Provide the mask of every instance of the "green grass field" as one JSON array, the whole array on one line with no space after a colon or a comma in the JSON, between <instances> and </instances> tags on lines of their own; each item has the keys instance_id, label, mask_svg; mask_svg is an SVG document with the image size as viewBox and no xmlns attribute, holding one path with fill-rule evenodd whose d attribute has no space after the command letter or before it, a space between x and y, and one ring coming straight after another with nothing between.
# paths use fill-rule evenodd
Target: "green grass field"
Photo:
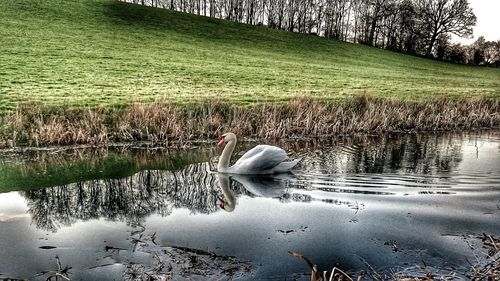
<instances>
[{"instance_id":1,"label":"green grass field","mask_svg":"<svg viewBox=\"0 0 500 281\"><path fill-rule=\"evenodd\" d=\"M310 96L320 99L337 100L363 93L378 97L409 99L417 100L438 96L462 97L479 95L500 98L500 70L479 67L461 66L414 57L370 47L321 38L316 36L298 34L140 6L109 0L6 0L0 2L0 112L14 108L18 103L33 102L56 106L121 106L135 102L171 101L184 103L213 98L220 98L240 103L287 100L297 96Z\"/></svg>"}]
</instances>

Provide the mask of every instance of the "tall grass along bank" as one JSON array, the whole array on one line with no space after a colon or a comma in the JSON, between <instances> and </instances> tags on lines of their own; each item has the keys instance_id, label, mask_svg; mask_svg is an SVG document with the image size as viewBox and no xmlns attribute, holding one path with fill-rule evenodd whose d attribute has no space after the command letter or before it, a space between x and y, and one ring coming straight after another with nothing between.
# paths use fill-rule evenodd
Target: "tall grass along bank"
<instances>
[{"instance_id":1,"label":"tall grass along bank","mask_svg":"<svg viewBox=\"0 0 500 281\"><path fill-rule=\"evenodd\" d=\"M37 146L82 144L103 145L115 142L125 142L146 141L156 143L183 142L205 139L212 139L227 131L231 131L242 137L263 139L267 140L326 137L342 134L379 134L401 132L472 129L477 128L492 128L500 126L500 101L495 99L479 98L450 99L444 98L425 101L401 101L360 96L340 102L324 102L311 99L296 99L281 103L261 103L248 106L235 105L229 102L215 100L190 106L166 103L160 104L134 104L126 108L116 109L57 108L32 105L20 106L0 118L0 146L7 147L21 145Z\"/></svg>"}]
</instances>

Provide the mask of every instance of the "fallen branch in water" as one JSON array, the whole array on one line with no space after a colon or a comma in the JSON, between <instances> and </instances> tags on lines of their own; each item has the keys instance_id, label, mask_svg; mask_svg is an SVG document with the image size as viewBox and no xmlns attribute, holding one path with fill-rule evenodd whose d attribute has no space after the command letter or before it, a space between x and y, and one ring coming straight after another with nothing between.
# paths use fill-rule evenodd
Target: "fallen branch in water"
<instances>
[{"instance_id":1,"label":"fallen branch in water","mask_svg":"<svg viewBox=\"0 0 500 281\"><path fill-rule=\"evenodd\" d=\"M56 281L60 277L65 280L70 281L70 279L68 275L70 274L70 271L69 270L73 267L68 266L62 267L60 260L58 256L56 256L57 265L58 269L54 271L49 272L51 275L45 280L48 281L49 281L53 279L54 277Z\"/></svg>"},{"instance_id":2,"label":"fallen branch in water","mask_svg":"<svg viewBox=\"0 0 500 281\"><path fill-rule=\"evenodd\" d=\"M362 258L361 259L361 260L365 266L368 270L367 269L367 274L374 280L379 281L383 281L384 279L381 274L378 273L367 261Z\"/></svg>"},{"instance_id":3,"label":"fallen branch in water","mask_svg":"<svg viewBox=\"0 0 500 281\"><path fill-rule=\"evenodd\" d=\"M333 278L338 275L334 273L336 272L334 271L337 271L341 273L342 275L343 276L347 278L348 280L352 281L352 278L350 276L340 269L336 267L333 267L332 271L331 272L329 281L333 281ZM338 276L336 280L342 280Z\"/></svg>"},{"instance_id":4,"label":"fallen branch in water","mask_svg":"<svg viewBox=\"0 0 500 281\"><path fill-rule=\"evenodd\" d=\"M305 260L311 269L311 280L314 281L326 281L327 279L327 271L323 271L323 276L321 277L318 272L318 268L316 264L314 264L306 257L299 253L295 252L291 252L289 251L288 253L295 257ZM347 280L353 281L353 279L346 273L337 267L334 266L331 271L330 274L330 278L327 280L331 281L342 280L346 280L343 278L347 278ZM338 273L335 272L337 271Z\"/></svg>"},{"instance_id":5,"label":"fallen branch in water","mask_svg":"<svg viewBox=\"0 0 500 281\"><path fill-rule=\"evenodd\" d=\"M500 281L500 252L499 247L500 243L500 239L493 236L489 234L483 233L483 237L479 237L483 242L484 246L488 249L488 253L487 257L483 260L474 265L471 264L471 273L469 277L474 281Z\"/></svg>"},{"instance_id":6,"label":"fallen branch in water","mask_svg":"<svg viewBox=\"0 0 500 281\"><path fill-rule=\"evenodd\" d=\"M500 239L494 237L488 234L484 233L483 232L483 237L481 238L483 242L485 245L490 247L489 255L492 256L500 252L499 248L500 244Z\"/></svg>"},{"instance_id":7,"label":"fallen branch in water","mask_svg":"<svg viewBox=\"0 0 500 281\"><path fill-rule=\"evenodd\" d=\"M496 244L496 242L492 237L491 235L487 235L487 238L488 236L490 243L491 241L491 244L494 248L497 253L499 250ZM487 234L482 233L485 235Z\"/></svg>"}]
</instances>

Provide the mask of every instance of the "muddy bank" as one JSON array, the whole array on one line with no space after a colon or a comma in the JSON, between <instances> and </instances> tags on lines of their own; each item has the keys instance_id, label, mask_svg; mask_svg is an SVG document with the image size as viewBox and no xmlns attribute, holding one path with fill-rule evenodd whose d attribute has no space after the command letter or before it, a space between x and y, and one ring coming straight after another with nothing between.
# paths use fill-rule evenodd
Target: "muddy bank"
<instances>
[{"instance_id":1,"label":"muddy bank","mask_svg":"<svg viewBox=\"0 0 500 281\"><path fill-rule=\"evenodd\" d=\"M341 102L327 102L308 99L298 99L282 103L266 103L249 106L236 105L221 101L211 101L201 104L192 105L154 104L150 105L136 104L126 108L116 109L49 108L37 105L22 105L12 112L0 117L0 147L9 147L19 145L41 146L82 144L103 145L115 142L124 142L145 141L155 143L186 142L198 139L212 139L227 131L231 131L240 136L270 140L297 138L326 137L341 134L380 134L400 132L459 130L482 128L494 128L500 126L500 101L484 98L475 98L455 100L442 98L425 101L399 101L360 96Z\"/></svg>"}]
</instances>

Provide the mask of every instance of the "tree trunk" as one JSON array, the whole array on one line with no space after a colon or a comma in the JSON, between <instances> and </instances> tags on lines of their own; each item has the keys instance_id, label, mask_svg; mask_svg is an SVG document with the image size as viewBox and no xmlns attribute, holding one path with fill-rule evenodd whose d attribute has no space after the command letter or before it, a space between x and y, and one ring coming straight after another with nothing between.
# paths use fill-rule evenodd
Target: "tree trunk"
<instances>
[{"instance_id":1,"label":"tree trunk","mask_svg":"<svg viewBox=\"0 0 500 281\"><path fill-rule=\"evenodd\" d=\"M426 51L426 57L431 57L432 50L435 43L436 39L438 35L434 32L431 38L431 40L428 47Z\"/></svg>"},{"instance_id":2,"label":"tree trunk","mask_svg":"<svg viewBox=\"0 0 500 281\"><path fill-rule=\"evenodd\" d=\"M317 23L318 21L317 26L317 32L316 30L317 35L320 35L322 20L322 6L319 6L318 16Z\"/></svg>"},{"instance_id":3,"label":"tree trunk","mask_svg":"<svg viewBox=\"0 0 500 281\"><path fill-rule=\"evenodd\" d=\"M371 23L370 27L370 31L369 35L368 42L370 45L373 45L374 38L376 25L377 20L376 17L374 17Z\"/></svg>"}]
</instances>

